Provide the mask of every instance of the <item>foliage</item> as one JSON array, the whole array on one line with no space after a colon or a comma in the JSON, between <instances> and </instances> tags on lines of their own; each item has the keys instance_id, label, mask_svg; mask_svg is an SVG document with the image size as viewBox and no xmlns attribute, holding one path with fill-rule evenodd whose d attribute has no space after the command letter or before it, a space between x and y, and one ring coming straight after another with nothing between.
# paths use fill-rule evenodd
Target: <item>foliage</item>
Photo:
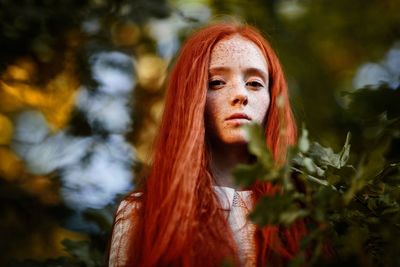
<instances>
[{"instance_id":1,"label":"foliage","mask_svg":"<svg viewBox=\"0 0 400 267\"><path fill-rule=\"evenodd\" d=\"M311 249L312 253L307 262L312 266L318 266L326 260L326 250L321 248L328 246L334 250L328 266L341 266L345 264L356 266L399 266L400 262L397 254L400 249L398 238L400 231L400 165L399 156L393 153L398 143L400 127L400 107L390 104L400 100L399 91L382 86L378 91L365 88L350 93L351 102L345 112L351 119L350 128L359 129L356 136L353 132L352 138L357 145L355 153L350 154L350 134L348 134L341 150L335 153L332 149L310 141L307 130L303 127L297 146L290 150L287 165L271 169L272 163L270 154L264 145L260 146L264 139L258 126L249 126L248 131L251 137L248 149L257 157L257 162L250 166L240 166L235 174L238 184L246 180L254 181L254 174L261 180L270 182L282 189L280 193L273 196L266 196L260 199L250 216L253 221L262 226L269 224L289 225L300 218L307 222L309 233L302 243L302 249L297 258L292 262L290 266L302 266L307 249ZM387 109L373 103L388 103ZM363 143L367 148L361 147Z\"/></svg>"}]
</instances>

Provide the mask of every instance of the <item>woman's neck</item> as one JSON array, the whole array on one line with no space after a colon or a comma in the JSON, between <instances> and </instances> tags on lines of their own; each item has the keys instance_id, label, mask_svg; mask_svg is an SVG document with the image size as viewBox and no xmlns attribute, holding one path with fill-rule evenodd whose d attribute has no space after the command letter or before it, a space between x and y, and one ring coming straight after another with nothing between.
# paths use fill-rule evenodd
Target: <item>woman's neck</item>
<instances>
[{"instance_id":1,"label":"woman's neck","mask_svg":"<svg viewBox=\"0 0 400 267\"><path fill-rule=\"evenodd\" d=\"M235 183L234 178L232 172L235 167L240 163L245 164L250 162L250 156L247 148L247 144L226 144L214 145L214 143L211 147L211 160L210 165L212 173L218 186L225 186L240 190L241 188Z\"/></svg>"}]
</instances>

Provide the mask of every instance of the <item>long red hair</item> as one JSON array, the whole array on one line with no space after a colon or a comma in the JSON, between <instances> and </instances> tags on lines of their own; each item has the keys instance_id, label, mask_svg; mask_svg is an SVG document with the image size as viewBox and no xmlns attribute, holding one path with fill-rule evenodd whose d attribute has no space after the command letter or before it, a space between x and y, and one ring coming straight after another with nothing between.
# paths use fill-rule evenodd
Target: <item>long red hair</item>
<instances>
[{"instance_id":1,"label":"long red hair","mask_svg":"<svg viewBox=\"0 0 400 267\"><path fill-rule=\"evenodd\" d=\"M208 26L192 35L183 46L169 78L164 112L155 146L151 171L144 184L140 217L139 230L134 233L127 233L131 241L128 266L218 266L226 260L238 265L237 249L232 233L222 212L212 188L213 178L209 169L209 160L206 142L204 114L208 81L208 71L211 52L219 41L232 35L238 34L256 44L260 49L267 60L270 77L270 102L265 129L266 142L274 157L277 164L284 162L287 148L296 142L296 127L290 106L287 87L280 63L272 48L259 32L250 26L231 23L223 23ZM259 266L272 265L282 265L296 254L301 237L305 234L304 224L300 222L286 229L276 226L269 226L256 230L257 260ZM273 194L275 189L269 184L258 182L252 186L255 201L264 195Z\"/></svg>"}]
</instances>

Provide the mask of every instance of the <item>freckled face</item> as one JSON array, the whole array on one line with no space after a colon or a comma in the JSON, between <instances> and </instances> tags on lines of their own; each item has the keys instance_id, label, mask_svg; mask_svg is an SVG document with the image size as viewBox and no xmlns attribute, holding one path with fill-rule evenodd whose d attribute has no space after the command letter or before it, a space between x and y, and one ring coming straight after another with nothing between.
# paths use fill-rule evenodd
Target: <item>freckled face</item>
<instances>
[{"instance_id":1,"label":"freckled face","mask_svg":"<svg viewBox=\"0 0 400 267\"><path fill-rule=\"evenodd\" d=\"M241 126L248 123L255 123L262 124L266 116L270 101L268 78L268 69L266 60L258 47L252 42L238 35L234 35L217 43L212 51L209 69L209 87L207 92L205 112L206 124L207 130L213 139L226 144L230 144L247 143L245 133Z\"/></svg>"}]
</instances>

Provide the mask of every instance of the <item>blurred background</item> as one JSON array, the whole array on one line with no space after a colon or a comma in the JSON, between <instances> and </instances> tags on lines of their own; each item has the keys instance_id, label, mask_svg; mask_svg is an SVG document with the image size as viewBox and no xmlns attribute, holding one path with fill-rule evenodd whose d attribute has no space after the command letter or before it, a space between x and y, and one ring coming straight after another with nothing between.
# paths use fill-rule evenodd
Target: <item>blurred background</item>
<instances>
[{"instance_id":1,"label":"blurred background","mask_svg":"<svg viewBox=\"0 0 400 267\"><path fill-rule=\"evenodd\" d=\"M400 0L338 0L334 1L314 0L200 0L196 1L162 0L37 0L1 0L0 6L0 266L103 266L115 209L122 196L134 188L136 183L145 175L152 143L162 111L166 76L183 41L196 28L215 20L239 20L255 26L262 31L272 44L281 60L288 80L294 112L299 125L307 125L311 138L335 150L340 148L349 130L356 136L365 136L358 120L361 110L374 116L389 106L392 111L398 109L400 77ZM392 143L385 155L398 159L399 133L390 136ZM353 154L370 149L366 139L354 138ZM367 89L369 94L362 94L358 105L352 105L349 96L362 88Z\"/></svg>"}]
</instances>

